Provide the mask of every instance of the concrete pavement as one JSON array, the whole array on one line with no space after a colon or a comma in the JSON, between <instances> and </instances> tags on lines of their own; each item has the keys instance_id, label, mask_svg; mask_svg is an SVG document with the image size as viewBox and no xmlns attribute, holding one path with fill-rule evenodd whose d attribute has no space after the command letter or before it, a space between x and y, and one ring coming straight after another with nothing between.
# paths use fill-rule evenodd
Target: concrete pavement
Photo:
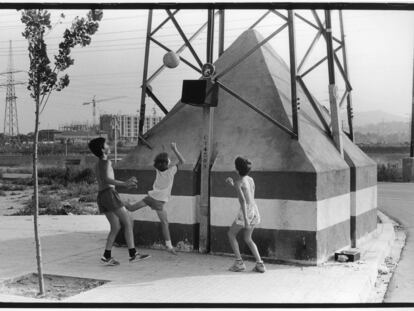
<instances>
[{"instance_id":1,"label":"concrete pavement","mask_svg":"<svg viewBox=\"0 0 414 311\"><path fill-rule=\"evenodd\" d=\"M414 301L414 274L412 265L414 261L414 242L413 238L414 234L414 212L413 208L414 200L413 183L378 183L378 208L395 220L400 224L406 233L407 237L403 251L401 253L401 259L396 268L393 277L390 282L387 294L384 301L387 302L405 302L409 303Z\"/></svg>"},{"instance_id":2,"label":"concrete pavement","mask_svg":"<svg viewBox=\"0 0 414 311\"><path fill-rule=\"evenodd\" d=\"M100 265L99 258L102 254L109 226L104 216L40 216L40 227L44 273L105 280L111 281L104 285L65 299L61 302L97 302L142 303L344 303L381 302L371 300L379 266L388 254L395 237L392 224L380 213L383 223L378 225L376 232L358 246L361 251L361 261L354 263L342 263L331 261L319 266L307 267L292 265L266 264L267 272L263 274L251 272L254 262L247 261L248 272L234 273L226 270L232 263L232 258L228 257L179 252L177 257L162 250L144 249L138 250L153 255L150 259L130 265L126 248L113 248L113 255L122 263L118 267L109 267ZM2 216L0 220L0 281L16 277L36 271L32 217L20 216ZM0 293L0 302L44 302L49 300L7 295Z\"/></svg>"}]
</instances>

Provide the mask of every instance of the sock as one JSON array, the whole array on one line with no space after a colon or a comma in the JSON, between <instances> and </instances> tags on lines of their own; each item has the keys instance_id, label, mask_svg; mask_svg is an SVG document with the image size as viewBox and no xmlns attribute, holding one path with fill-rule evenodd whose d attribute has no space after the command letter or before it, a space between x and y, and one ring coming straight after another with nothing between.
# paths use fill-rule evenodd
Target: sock
<instances>
[{"instance_id":1,"label":"sock","mask_svg":"<svg viewBox=\"0 0 414 311\"><path fill-rule=\"evenodd\" d=\"M167 248L173 248L171 241L172 240L167 240L169 241L165 241Z\"/></svg>"},{"instance_id":2,"label":"sock","mask_svg":"<svg viewBox=\"0 0 414 311\"><path fill-rule=\"evenodd\" d=\"M104 254L102 255L107 259L111 258L111 250L105 250Z\"/></svg>"},{"instance_id":3,"label":"sock","mask_svg":"<svg viewBox=\"0 0 414 311\"><path fill-rule=\"evenodd\" d=\"M128 249L129 253L129 256L132 257L136 254L136 249L134 248L130 248L132 249Z\"/></svg>"}]
</instances>

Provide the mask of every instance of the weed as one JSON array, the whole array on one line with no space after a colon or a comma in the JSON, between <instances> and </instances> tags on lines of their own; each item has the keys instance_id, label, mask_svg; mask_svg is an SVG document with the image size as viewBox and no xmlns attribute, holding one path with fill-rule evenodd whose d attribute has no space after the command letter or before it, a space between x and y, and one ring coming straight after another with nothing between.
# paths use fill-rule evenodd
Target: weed
<instances>
[{"instance_id":1,"label":"weed","mask_svg":"<svg viewBox=\"0 0 414 311\"><path fill-rule=\"evenodd\" d=\"M88 204L86 205L79 202L71 202L70 205L66 205L63 207L65 211L66 214L83 215L95 215L99 214L98 208L94 205Z\"/></svg>"},{"instance_id":2,"label":"weed","mask_svg":"<svg viewBox=\"0 0 414 311\"><path fill-rule=\"evenodd\" d=\"M69 183L74 182L78 183L81 182L85 182L91 184L95 182L95 175L92 169L86 168L81 170L70 167L66 168L46 168L39 170L38 175L39 179L45 179L50 182L43 182L43 184L48 184L50 185L54 183L58 183L66 185Z\"/></svg>"},{"instance_id":3,"label":"weed","mask_svg":"<svg viewBox=\"0 0 414 311\"><path fill-rule=\"evenodd\" d=\"M89 184L85 182L81 182L83 183L71 183L67 185L67 189L68 197L75 197L86 196L92 194L96 194L98 189L97 185L95 184Z\"/></svg>"},{"instance_id":4,"label":"weed","mask_svg":"<svg viewBox=\"0 0 414 311\"><path fill-rule=\"evenodd\" d=\"M45 178L56 181L63 181L65 178L66 171L64 168L60 168L52 167L50 168L45 168L39 169L38 173L38 177L41 178Z\"/></svg>"},{"instance_id":5,"label":"weed","mask_svg":"<svg viewBox=\"0 0 414 311\"><path fill-rule=\"evenodd\" d=\"M22 185L5 184L1 184L3 185L0 185L0 190L5 191L22 191L26 189L26 186Z\"/></svg>"},{"instance_id":6,"label":"weed","mask_svg":"<svg viewBox=\"0 0 414 311\"><path fill-rule=\"evenodd\" d=\"M20 185L27 186L31 185L32 181L32 179L30 178L18 178L11 180L11 183L15 185Z\"/></svg>"},{"instance_id":7,"label":"weed","mask_svg":"<svg viewBox=\"0 0 414 311\"><path fill-rule=\"evenodd\" d=\"M95 182L96 178L94 171L90 168L85 168L77 173L75 176L73 181L76 182L85 182L89 184L91 184Z\"/></svg>"},{"instance_id":8,"label":"weed","mask_svg":"<svg viewBox=\"0 0 414 311\"><path fill-rule=\"evenodd\" d=\"M79 198L79 202L95 202L97 197L96 193L89 193L91 194L84 195Z\"/></svg>"},{"instance_id":9,"label":"weed","mask_svg":"<svg viewBox=\"0 0 414 311\"><path fill-rule=\"evenodd\" d=\"M60 190L64 189L64 186L61 184L52 184L49 189L53 191L54 190Z\"/></svg>"},{"instance_id":10,"label":"weed","mask_svg":"<svg viewBox=\"0 0 414 311\"><path fill-rule=\"evenodd\" d=\"M92 206L91 204L85 205L81 203L76 201L68 203L63 204L60 198L43 195L39 195L39 215L66 215L70 214L79 215L94 215L99 213L98 210L94 204ZM32 215L34 207L34 202L32 199L27 202L25 207L12 214L12 215L16 216L25 215Z\"/></svg>"},{"instance_id":11,"label":"weed","mask_svg":"<svg viewBox=\"0 0 414 311\"><path fill-rule=\"evenodd\" d=\"M390 182L401 181L402 179L402 174L401 169L397 166L399 165L393 165L389 163L385 164L379 164L377 167L377 180L380 181Z\"/></svg>"}]
</instances>

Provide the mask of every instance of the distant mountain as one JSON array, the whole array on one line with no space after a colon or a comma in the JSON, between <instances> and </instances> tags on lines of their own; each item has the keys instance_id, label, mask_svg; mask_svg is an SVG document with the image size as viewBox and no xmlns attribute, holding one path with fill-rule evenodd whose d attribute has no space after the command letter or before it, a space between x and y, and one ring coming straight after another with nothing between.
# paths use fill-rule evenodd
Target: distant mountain
<instances>
[{"instance_id":1,"label":"distant mountain","mask_svg":"<svg viewBox=\"0 0 414 311\"><path fill-rule=\"evenodd\" d=\"M354 117L354 122L355 142L362 144L405 144L409 142L410 126L409 118L378 110L378 111L355 112Z\"/></svg>"},{"instance_id":2,"label":"distant mountain","mask_svg":"<svg viewBox=\"0 0 414 311\"><path fill-rule=\"evenodd\" d=\"M373 111L367 111L361 112L355 111L353 120L354 122L354 127L364 127L368 125L378 124L382 123L397 122L405 123L409 122L409 117L401 116L378 110Z\"/></svg>"}]
</instances>

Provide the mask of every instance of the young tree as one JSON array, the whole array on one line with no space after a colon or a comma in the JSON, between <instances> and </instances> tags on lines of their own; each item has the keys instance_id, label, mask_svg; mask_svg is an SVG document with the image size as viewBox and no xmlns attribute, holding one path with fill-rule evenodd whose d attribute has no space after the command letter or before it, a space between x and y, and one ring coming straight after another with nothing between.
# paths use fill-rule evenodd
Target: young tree
<instances>
[{"instance_id":1,"label":"young tree","mask_svg":"<svg viewBox=\"0 0 414 311\"><path fill-rule=\"evenodd\" d=\"M98 30L99 22L102 18L103 14L101 10L90 10L85 18L76 17L73 21L70 28L66 29L63 35L63 40L59 45L59 50L58 54L54 56L54 67L53 69L47 53L47 46L44 40L45 32L52 29L50 14L47 10L39 9L31 9L29 10L23 10L21 20L25 27L25 31L21 34L27 39L30 62L28 88L30 95L34 100L35 106L35 124L33 150L33 163L34 207L33 211L37 266L39 283L39 295L44 296L44 285L42 267L41 247L38 229L38 221L39 207L37 165L38 151L39 118L47 103L50 95L52 91L60 91L69 85L70 80L68 74L60 75L75 62L71 57L71 49L77 46L85 47L91 43L91 37ZM61 18L65 18L62 13Z\"/></svg>"}]
</instances>

